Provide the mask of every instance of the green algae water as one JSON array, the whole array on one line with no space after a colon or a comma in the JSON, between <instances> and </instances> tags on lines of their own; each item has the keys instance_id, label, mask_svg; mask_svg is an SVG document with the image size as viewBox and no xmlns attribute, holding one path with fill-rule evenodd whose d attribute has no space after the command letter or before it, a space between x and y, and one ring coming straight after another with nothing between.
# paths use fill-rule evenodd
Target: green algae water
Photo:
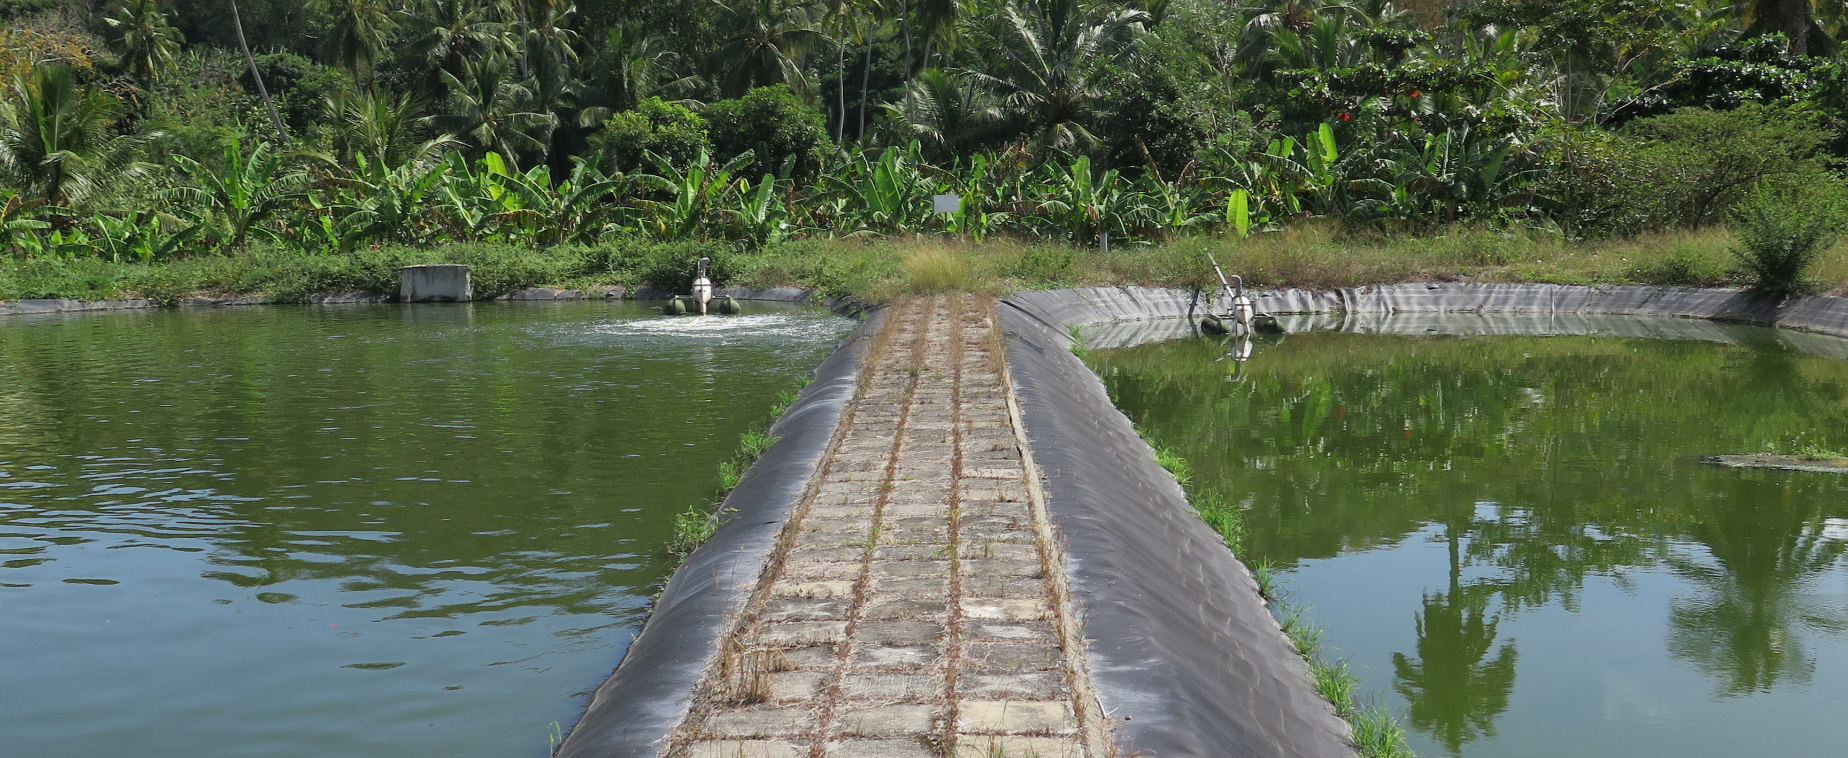
<instances>
[{"instance_id":1,"label":"green algae water","mask_svg":"<svg viewBox=\"0 0 1848 758\"><path fill-rule=\"evenodd\" d=\"M1192 467L1195 489L1243 507L1250 527L1243 560L1277 564L1291 600L1308 608L1336 656L1347 657L1370 695L1401 717L1422 756L1619 758L1843 755L1840 720L1848 685L1848 475L1718 468L1701 463L1702 456L1740 452L1848 449L1848 362L1798 352L1770 330L1717 326L1731 343L1587 336L1424 336L1315 332L1261 345L1236 379L1222 344L1200 338L1091 352L1091 360L1120 406L1155 443L1180 453Z\"/></svg>"},{"instance_id":2,"label":"green algae water","mask_svg":"<svg viewBox=\"0 0 1848 758\"><path fill-rule=\"evenodd\" d=\"M632 638L668 565L660 554L677 511L712 498L717 466L853 325L824 311L754 305L746 317L661 319L639 304L475 304L397 307L274 307L0 320L0 755L39 758L269 756L546 756L554 723L568 729Z\"/></svg>"}]
</instances>

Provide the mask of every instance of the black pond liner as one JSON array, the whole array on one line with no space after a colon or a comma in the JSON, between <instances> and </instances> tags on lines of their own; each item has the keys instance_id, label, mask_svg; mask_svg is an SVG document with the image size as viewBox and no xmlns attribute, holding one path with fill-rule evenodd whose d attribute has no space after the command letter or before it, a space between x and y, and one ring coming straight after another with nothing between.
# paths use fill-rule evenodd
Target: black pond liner
<instances>
[{"instance_id":1,"label":"black pond liner","mask_svg":"<svg viewBox=\"0 0 1848 758\"><path fill-rule=\"evenodd\" d=\"M1045 482L1048 512L1063 540L1073 596L1082 616L1096 690L1126 756L1352 756L1348 729L1313 689L1304 666L1261 601L1249 573L1186 505L1185 496L1109 398L1101 382L1070 350L1070 328L1083 326L1086 345L1129 344L1184 335L1209 304L1187 291L1138 288L1089 288L1018 293L1003 301L999 316L1008 348L1007 357L1032 450ZM1295 319L1294 328L1316 325L1355 331L1442 333L1479 330L1530 333L1601 333L1730 341L1745 337L1719 321L1785 327L1776 337L1796 349L1828 355L1844 352L1844 342L1803 332L1848 336L1848 298L1822 297L1767 301L1740 291L1657 287L1465 284L1447 283L1354 288L1328 292L1293 290L1257 294L1257 310L1277 314L1334 314ZM1680 329L1606 316L1666 316L1693 319ZM1477 314L1473 324L1447 323L1441 314Z\"/></svg>"},{"instance_id":2,"label":"black pond liner","mask_svg":"<svg viewBox=\"0 0 1848 758\"><path fill-rule=\"evenodd\" d=\"M722 636L755 587L777 539L825 454L846 404L853 397L867 343L884 318L876 311L815 370L813 380L768 430L777 440L748 470L722 504L729 513L713 536L690 555L670 577L652 612L612 676L595 691L586 711L555 754L563 758L640 758L657 756L661 742L687 717L697 682L716 656Z\"/></svg>"},{"instance_id":3,"label":"black pond liner","mask_svg":"<svg viewBox=\"0 0 1848 758\"><path fill-rule=\"evenodd\" d=\"M1314 689L1306 667L1260 599L1255 582L1215 532L1193 514L1181 489L1110 400L1099 379L1071 351L1063 326L1072 322L1062 308L1024 308L1018 301L1005 301L999 312L1010 371L1035 462L1044 480L1048 512L1062 540L1073 599L1082 620L1095 689L1124 755L1321 758L1352 755L1348 727Z\"/></svg>"}]
</instances>

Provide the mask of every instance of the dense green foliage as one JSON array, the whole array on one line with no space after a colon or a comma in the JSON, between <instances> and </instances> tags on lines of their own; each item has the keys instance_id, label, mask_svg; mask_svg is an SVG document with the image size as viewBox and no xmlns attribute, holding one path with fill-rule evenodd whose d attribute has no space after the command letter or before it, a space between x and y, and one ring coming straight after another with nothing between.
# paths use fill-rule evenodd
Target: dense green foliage
<instances>
[{"instance_id":1,"label":"dense green foliage","mask_svg":"<svg viewBox=\"0 0 1848 758\"><path fill-rule=\"evenodd\" d=\"M951 0L898 3L807 0L607 2L581 7L553 0L347 0L307 3L122 0L100 6L12 2L0 6L10 25L0 42L0 231L15 256L143 261L221 254L258 243L305 255L348 254L381 246L493 243L538 247L631 238L724 240L743 251L802 237L1023 236L1081 245L1162 243L1189 236L1270 234L1317 216L1358 234L1430 234L1459 224L1580 239L1728 224L1742 199L1795 186L1834 187L1848 116L1848 65L1837 58L1840 4L1672 4L1659 0L1497 0L1457 6L1194 0ZM935 194L960 195L959 212L933 213Z\"/></svg>"}]
</instances>

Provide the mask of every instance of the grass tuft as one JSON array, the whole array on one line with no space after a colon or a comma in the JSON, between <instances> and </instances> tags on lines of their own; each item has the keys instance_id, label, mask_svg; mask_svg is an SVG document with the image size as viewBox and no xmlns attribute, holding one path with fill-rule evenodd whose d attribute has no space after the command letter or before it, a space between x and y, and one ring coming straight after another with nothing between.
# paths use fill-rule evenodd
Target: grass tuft
<instances>
[{"instance_id":1,"label":"grass tuft","mask_svg":"<svg viewBox=\"0 0 1848 758\"><path fill-rule=\"evenodd\" d=\"M924 247L907 252L902 259L902 292L921 295L973 292L982 289L982 284L968 258L957 251L942 247Z\"/></svg>"},{"instance_id":2,"label":"grass tuft","mask_svg":"<svg viewBox=\"0 0 1848 758\"><path fill-rule=\"evenodd\" d=\"M731 458L718 464L718 488L712 503L705 506L693 505L676 517L674 533L666 547L668 553L677 560L683 559L715 534L725 512L722 508L723 500L737 487L748 470L778 439L764 427L754 427L741 434L739 451ZM799 396L799 391L812 377L792 389L781 392L769 415L773 423Z\"/></svg>"}]
</instances>

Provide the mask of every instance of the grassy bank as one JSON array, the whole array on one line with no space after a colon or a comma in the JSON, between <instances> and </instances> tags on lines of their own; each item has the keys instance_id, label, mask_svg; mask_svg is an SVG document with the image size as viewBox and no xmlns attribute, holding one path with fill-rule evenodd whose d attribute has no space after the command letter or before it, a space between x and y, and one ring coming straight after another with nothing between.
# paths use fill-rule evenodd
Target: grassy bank
<instances>
[{"instance_id":1,"label":"grassy bank","mask_svg":"<svg viewBox=\"0 0 1848 758\"><path fill-rule=\"evenodd\" d=\"M1324 288L1413 281L1454 280L1580 284L1611 283L1710 286L1744 285L1734 254L1736 238L1723 228L1608 241L1574 243L1549 234L1455 229L1440 235L1375 237L1341 234L1333 227L1306 223L1283 232L1236 240L1214 237L1179 238L1163 245L1117 248L1106 254L1093 249L1004 239L975 243L933 237L900 241L804 240L744 253L723 242L658 243L629 239L589 246L568 245L539 250L490 243L429 247L386 246L343 255L310 255L256 246L234 254L193 257L154 263L119 263L97 259L31 258L0 261L0 299L61 298L92 300L138 297L171 302L187 297L265 295L284 302L300 302L322 292L395 292L400 266L424 263L469 263L479 297L490 297L520 287L654 284L684 289L699 256L711 257L720 282L744 286L798 286L880 302L907 292L975 291L1001 293L1012 289L1104 284L1190 287L1212 283L1208 251L1253 286ZM1848 292L1848 245L1835 245L1816 266L1811 291Z\"/></svg>"},{"instance_id":2,"label":"grassy bank","mask_svg":"<svg viewBox=\"0 0 1848 758\"><path fill-rule=\"evenodd\" d=\"M1380 704L1362 705L1359 699L1359 680L1345 659L1331 655L1323 641L1324 629L1314 622L1306 606L1288 601L1281 590L1281 582L1267 563L1250 567L1260 593L1269 606L1286 637L1305 660L1313 684L1319 694L1330 703L1337 715L1349 723L1354 745L1361 758L1418 758L1406 744L1404 728L1393 714ZM1193 490L1191 469L1182 457L1165 448L1155 448L1156 460L1182 487L1197 517L1214 530L1235 556L1242 554L1246 529L1244 513L1235 505Z\"/></svg>"},{"instance_id":3,"label":"grassy bank","mask_svg":"<svg viewBox=\"0 0 1848 758\"><path fill-rule=\"evenodd\" d=\"M1281 590L1282 582L1267 563L1249 567L1258 590L1286 637L1305 661L1313 685L1338 716L1348 722L1356 751L1361 758L1419 758L1406 744L1404 726L1384 705L1360 703L1359 679L1346 660L1332 654L1325 643L1323 628L1314 622L1307 606L1289 601ZM1191 468L1183 456L1159 445L1139 426L1135 431L1152 447L1156 461L1181 487L1194 514L1217 534L1237 560L1242 560L1248 529L1244 510L1235 504L1195 488ZM1071 351L1089 365L1089 354L1082 341L1082 331L1073 327Z\"/></svg>"}]
</instances>

